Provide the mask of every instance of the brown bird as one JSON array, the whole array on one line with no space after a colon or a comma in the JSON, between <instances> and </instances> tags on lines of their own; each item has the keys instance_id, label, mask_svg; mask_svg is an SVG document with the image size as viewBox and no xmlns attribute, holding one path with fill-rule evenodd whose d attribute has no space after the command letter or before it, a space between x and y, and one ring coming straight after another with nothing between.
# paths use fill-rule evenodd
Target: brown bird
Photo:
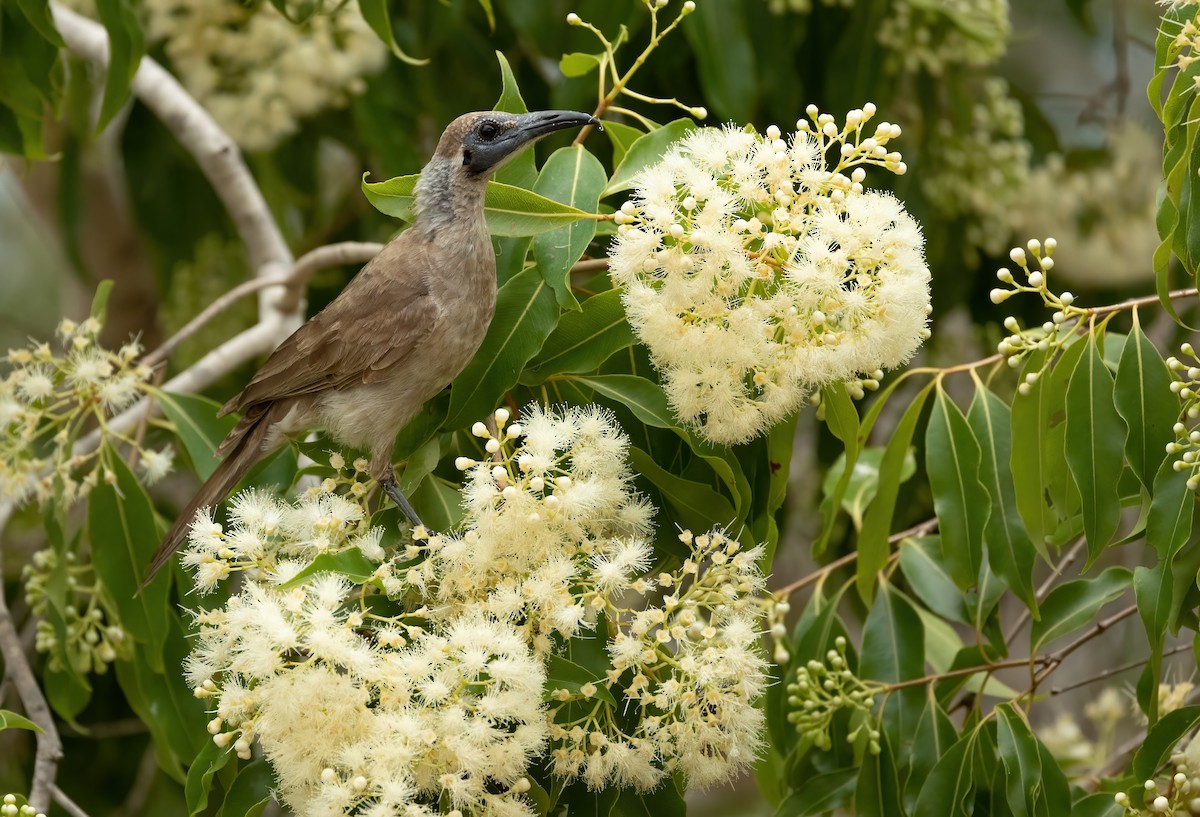
<instances>
[{"instance_id":1,"label":"brown bird","mask_svg":"<svg viewBox=\"0 0 1200 817\"><path fill-rule=\"evenodd\" d=\"M153 558L144 581L149 582L185 540L197 510L223 500L251 467L282 444L282 436L322 426L336 442L369 450L372 476L414 525L423 524L396 483L391 460L396 435L421 407L459 374L479 349L494 313L496 298L496 261L483 210L486 182L498 167L524 147L555 130L600 123L587 114L568 111L543 111L516 115L498 112L479 112L462 115L448 126L415 188L415 221L361 270L335 300L301 326L272 353L245 389L221 409L220 416L239 410L243 416L216 450L222 461L175 522Z\"/></svg>"}]
</instances>

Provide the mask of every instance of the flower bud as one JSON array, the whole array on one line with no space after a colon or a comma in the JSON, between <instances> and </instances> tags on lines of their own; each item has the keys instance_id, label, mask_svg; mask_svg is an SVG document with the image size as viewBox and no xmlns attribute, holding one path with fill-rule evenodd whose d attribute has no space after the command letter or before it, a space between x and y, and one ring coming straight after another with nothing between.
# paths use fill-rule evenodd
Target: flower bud
<instances>
[{"instance_id":1,"label":"flower bud","mask_svg":"<svg viewBox=\"0 0 1200 817\"><path fill-rule=\"evenodd\" d=\"M569 25L576 26L581 25L582 21L580 17L577 13L572 12L567 15L566 20Z\"/></svg>"},{"instance_id":2,"label":"flower bud","mask_svg":"<svg viewBox=\"0 0 1200 817\"><path fill-rule=\"evenodd\" d=\"M997 304L1003 303L1005 301L1012 295L1012 291L997 288L990 290L989 297L992 303Z\"/></svg>"}]
</instances>

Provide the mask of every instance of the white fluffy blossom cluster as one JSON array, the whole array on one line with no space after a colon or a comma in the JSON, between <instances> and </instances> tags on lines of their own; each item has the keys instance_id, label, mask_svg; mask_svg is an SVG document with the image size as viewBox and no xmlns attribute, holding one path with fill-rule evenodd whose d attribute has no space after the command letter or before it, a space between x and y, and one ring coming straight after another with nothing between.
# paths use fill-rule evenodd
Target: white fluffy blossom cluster
<instances>
[{"instance_id":1,"label":"white fluffy blossom cluster","mask_svg":"<svg viewBox=\"0 0 1200 817\"><path fill-rule=\"evenodd\" d=\"M758 567L762 548L743 550L737 541L716 530L699 536L685 530L679 537L691 552L677 573L661 573L651 582L644 581L633 589L646 594L654 584L665 594L659 601L633 611L611 606L606 613L616 632L608 645L611 666L602 684L625 701L605 704L594 685L585 685L576 696L564 689L556 690L555 721L551 727L553 769L557 775L583 779L593 790L615 785L649 791L675 772L683 773L689 784L702 788L727 780L752 763L760 746L764 715L754 704L770 680L758 643L762 613L755 597L763 592L764 580Z\"/></svg>"},{"instance_id":2,"label":"white fluffy blossom cluster","mask_svg":"<svg viewBox=\"0 0 1200 817\"><path fill-rule=\"evenodd\" d=\"M297 130L299 119L346 103L348 95L361 94L365 88L364 76L382 69L388 50L362 19L356 0L325 7L303 24L293 24L269 2L248 4L233 0L148 0L142 5L148 41L160 43L183 84L242 148L266 151Z\"/></svg>"},{"instance_id":3,"label":"white fluffy blossom cluster","mask_svg":"<svg viewBox=\"0 0 1200 817\"><path fill-rule=\"evenodd\" d=\"M888 12L883 18L876 32L877 42L889 50L889 64L896 70L906 73L925 71L934 76L940 76L956 66L979 66L991 64L1005 52L1011 29L1008 0L941 0L931 3L920 0L894 0Z\"/></svg>"},{"instance_id":4,"label":"white fluffy blossom cluster","mask_svg":"<svg viewBox=\"0 0 1200 817\"><path fill-rule=\"evenodd\" d=\"M147 392L151 369L138 361L142 348L133 340L114 352L100 346L97 339L103 324L94 316L80 323L64 319L57 330L65 351L56 356L49 343L34 344L30 348L9 350L7 357L8 370L0 381L0 499L20 504L31 499L44 503L52 497L68 506L84 496L105 476L97 455L72 454L72 445L86 425L99 421L103 433L138 449L140 467L147 481L156 481L171 469L174 454L170 446L157 451L143 447L138 441L108 432L102 421L129 407Z\"/></svg>"},{"instance_id":5,"label":"white fluffy blossom cluster","mask_svg":"<svg viewBox=\"0 0 1200 817\"><path fill-rule=\"evenodd\" d=\"M502 408L495 413L496 435L480 422L473 429L489 457L479 462L463 456L455 464L467 473L463 489L464 525L458 534L439 534L415 543L384 575L384 587L394 596L411 585L448 612L477 608L501 620L519 623L539 655L551 650L551 634L570 639L593 625L607 598L626 592L648 564L651 553L648 541L654 509L631 489L632 475L625 460L628 442L609 412L596 406L549 411L534 405L526 410L520 423L508 423L510 413ZM406 567L419 553L426 558Z\"/></svg>"},{"instance_id":6,"label":"white fluffy blossom cluster","mask_svg":"<svg viewBox=\"0 0 1200 817\"><path fill-rule=\"evenodd\" d=\"M1155 222L1157 189L1161 178L1161 140L1133 122L1123 121L1109 129L1106 161L1072 168L1061 155L1052 155L1032 173L1008 210L1012 235L1051 231L1071 251L1056 270L1063 279L1088 287L1129 285L1153 279L1152 257L1160 242Z\"/></svg>"},{"instance_id":7,"label":"white fluffy blossom cluster","mask_svg":"<svg viewBox=\"0 0 1200 817\"><path fill-rule=\"evenodd\" d=\"M235 567L246 569L248 579L224 607L196 614L199 636L186 665L189 681L215 714L208 727L219 746L231 745L240 757L249 758L256 739L276 770L282 798L302 817L349 815L433 817L440 801L480 816L526 814L524 770L545 745L547 730L541 698L546 673L521 634L510 624L468 612L424 629L416 626L424 616L395 604L391 609L338 573L298 574L318 556L357 550L371 562L383 560L376 530L368 529L360 499L318 490L292 506L253 491L241 494L234 504L230 532L203 517L194 525L185 562L197 570L197 586L204 591Z\"/></svg>"},{"instance_id":8,"label":"white fluffy blossom cluster","mask_svg":"<svg viewBox=\"0 0 1200 817\"><path fill-rule=\"evenodd\" d=\"M970 129L959 133L948 120L939 121L929 155L920 175L922 191L944 217L964 219L967 244L990 255L1001 254L1010 236L1013 211L1030 174L1031 145L1024 137L1024 118L1019 103L1009 95L1007 82L992 77L984 83L980 100L973 105Z\"/></svg>"},{"instance_id":9,"label":"white fluffy blossom cluster","mask_svg":"<svg viewBox=\"0 0 1200 817\"><path fill-rule=\"evenodd\" d=\"M650 351L676 415L716 443L746 442L797 409L809 390L905 363L928 335L929 281L919 226L892 195L864 190L865 164L905 173L902 157L887 147L901 129L885 121L868 130L875 105L850 111L842 128L812 105L788 141L774 125L761 135L748 130L706 128L694 131L639 177L634 196L617 212L618 236L610 249L610 274L624 289L623 301L633 329Z\"/></svg>"},{"instance_id":10,"label":"white fluffy blossom cluster","mask_svg":"<svg viewBox=\"0 0 1200 817\"><path fill-rule=\"evenodd\" d=\"M633 492L624 456L628 443L608 413L594 407L552 410L530 407L518 423L503 409L474 428L488 459L457 461L467 473L461 533L416 536L390 558L366 512L367 483L358 480L365 462L347 478L341 456L330 458L336 474L291 503L251 490L233 500L225 527L206 512L194 522L185 559L203 593L236 571L244 572L239 591L222 607L196 613L199 636L187 663L189 682L211 709L213 740L247 759L256 740L276 770L281 797L300 817L428 817L445 812L498 817L531 815L529 771L548 757L554 774L598 788L627 785L645 791L677 772L699 787L727 779L754 762L764 718L755 705L768 680L759 642L762 549L745 549L721 533L681 537L692 553L677 571L648 575L651 507ZM598 641L588 670L568 660L573 637ZM594 678L560 677L564 665Z\"/></svg>"}]
</instances>

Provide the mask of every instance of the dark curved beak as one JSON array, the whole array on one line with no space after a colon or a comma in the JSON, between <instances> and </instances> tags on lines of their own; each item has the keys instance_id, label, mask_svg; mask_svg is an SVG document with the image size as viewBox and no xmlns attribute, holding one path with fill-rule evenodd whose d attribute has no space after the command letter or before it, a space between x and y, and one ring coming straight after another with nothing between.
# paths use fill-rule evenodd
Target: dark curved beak
<instances>
[{"instance_id":1,"label":"dark curved beak","mask_svg":"<svg viewBox=\"0 0 1200 817\"><path fill-rule=\"evenodd\" d=\"M493 170L521 149L549 134L560 130L591 125L604 129L602 123L590 114L564 110L546 110L516 115L516 124L509 128L493 142L475 147L470 165L474 172Z\"/></svg>"}]
</instances>

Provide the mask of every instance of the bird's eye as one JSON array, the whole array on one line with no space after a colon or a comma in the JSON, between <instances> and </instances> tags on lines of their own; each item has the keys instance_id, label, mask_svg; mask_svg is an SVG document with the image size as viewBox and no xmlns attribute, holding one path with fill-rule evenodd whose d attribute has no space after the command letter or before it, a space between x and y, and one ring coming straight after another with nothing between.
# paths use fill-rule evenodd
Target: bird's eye
<instances>
[{"instance_id":1,"label":"bird's eye","mask_svg":"<svg viewBox=\"0 0 1200 817\"><path fill-rule=\"evenodd\" d=\"M500 131L499 127L493 122L488 121L481 124L477 132L478 137L483 141L488 142L492 141L499 135Z\"/></svg>"}]
</instances>

